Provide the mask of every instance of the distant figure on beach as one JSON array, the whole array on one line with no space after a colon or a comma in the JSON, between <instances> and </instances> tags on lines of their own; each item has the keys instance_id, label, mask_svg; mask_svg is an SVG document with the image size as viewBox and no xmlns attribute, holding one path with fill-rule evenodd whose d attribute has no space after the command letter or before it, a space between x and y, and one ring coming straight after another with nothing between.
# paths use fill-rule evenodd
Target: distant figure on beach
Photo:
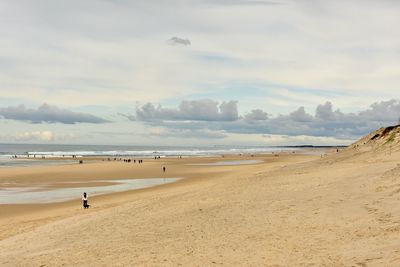
<instances>
[{"instance_id":1,"label":"distant figure on beach","mask_svg":"<svg viewBox=\"0 0 400 267\"><path fill-rule=\"evenodd\" d=\"M88 197L85 191L83 194L82 201L83 201L83 205L84 209L90 208L89 207L88 201Z\"/></svg>"},{"instance_id":2,"label":"distant figure on beach","mask_svg":"<svg viewBox=\"0 0 400 267\"><path fill-rule=\"evenodd\" d=\"M164 167L163 165L163 171L165 174L166 169L165 165Z\"/></svg>"}]
</instances>

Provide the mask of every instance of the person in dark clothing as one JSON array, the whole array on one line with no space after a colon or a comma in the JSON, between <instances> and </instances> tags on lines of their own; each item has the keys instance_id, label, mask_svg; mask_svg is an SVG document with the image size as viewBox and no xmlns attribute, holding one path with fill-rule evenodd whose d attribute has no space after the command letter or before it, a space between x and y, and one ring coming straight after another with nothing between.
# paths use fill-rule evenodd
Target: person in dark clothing
<instances>
[{"instance_id":1,"label":"person in dark clothing","mask_svg":"<svg viewBox=\"0 0 400 267\"><path fill-rule=\"evenodd\" d=\"M83 194L82 201L83 201L83 205L84 209L90 208L89 207L88 201L88 197L85 191Z\"/></svg>"}]
</instances>

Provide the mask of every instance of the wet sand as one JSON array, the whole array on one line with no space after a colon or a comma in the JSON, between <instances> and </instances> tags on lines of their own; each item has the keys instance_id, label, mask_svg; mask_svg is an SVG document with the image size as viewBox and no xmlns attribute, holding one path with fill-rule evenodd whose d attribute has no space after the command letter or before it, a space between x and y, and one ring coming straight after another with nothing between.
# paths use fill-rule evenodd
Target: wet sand
<instances>
[{"instance_id":1,"label":"wet sand","mask_svg":"<svg viewBox=\"0 0 400 267\"><path fill-rule=\"evenodd\" d=\"M156 188L148 188L97 196L90 196L91 211L111 207L130 200L130 197L140 193L147 193L164 188L173 187L227 175L238 170L240 166L232 166L236 168L231 171L231 166L211 167L201 165L197 166L192 164L211 164L222 161L241 160L249 160L250 164L241 166L250 166L255 157L238 156L218 157L180 158L144 159L144 163L128 163L121 161L109 161L98 158L84 158L84 164L39 166L0 169L0 182L4 189L11 186L32 187L45 184L50 189L81 187L85 185L89 188L94 186L115 184L111 180L128 179L138 179L179 177L183 179L173 184L160 185ZM17 232L24 232L25 228L29 229L44 222L50 222L54 218L58 219L74 215L81 210L80 194L76 199L59 203L19 204L10 204L0 205L0 240L10 236ZM282 162L285 154L280 157L276 157L272 155L262 156L256 156L259 160L265 163ZM167 168L166 172L161 171L163 166ZM101 183L97 180L109 180Z\"/></svg>"},{"instance_id":2,"label":"wet sand","mask_svg":"<svg viewBox=\"0 0 400 267\"><path fill-rule=\"evenodd\" d=\"M400 169L398 165L400 152L392 152L389 158L385 153L357 154L353 151L348 150L326 156L291 154L249 157L245 159L262 159L265 163L236 166L210 166L188 165L208 162L242 160L244 157L165 159L147 161L141 166L120 162L94 162L71 166L53 166L1 171L0 181L11 180L21 183L79 181L89 182L99 179L144 178L159 177L162 172L162 166L167 166L166 177L186 177L176 183L145 189L94 197L89 200L93 206L88 210L83 210L79 199L62 203L31 205L0 205L0 266L59 266L63 265L114 266L138 265L143 266L209 266L219 264L241 266L400 266L400 188Z\"/></svg>"}]
</instances>

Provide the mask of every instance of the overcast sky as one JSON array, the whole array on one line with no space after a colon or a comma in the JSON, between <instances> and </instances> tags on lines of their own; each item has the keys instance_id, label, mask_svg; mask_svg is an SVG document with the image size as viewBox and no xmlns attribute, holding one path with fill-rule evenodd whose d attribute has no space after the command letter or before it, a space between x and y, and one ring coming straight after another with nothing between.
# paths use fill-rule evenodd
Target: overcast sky
<instances>
[{"instance_id":1,"label":"overcast sky","mask_svg":"<svg viewBox=\"0 0 400 267\"><path fill-rule=\"evenodd\" d=\"M0 142L155 145L240 145L347 144L376 128L398 123L400 116L400 2L392 0L383 1L253 0L148 0L144 1L126 0L1 0L0 8Z\"/></svg>"}]
</instances>

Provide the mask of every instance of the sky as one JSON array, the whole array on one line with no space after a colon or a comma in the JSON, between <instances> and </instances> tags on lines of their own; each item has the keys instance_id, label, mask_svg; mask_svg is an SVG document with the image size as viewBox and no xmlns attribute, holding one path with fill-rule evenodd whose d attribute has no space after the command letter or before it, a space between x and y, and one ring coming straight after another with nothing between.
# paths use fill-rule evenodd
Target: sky
<instances>
[{"instance_id":1,"label":"sky","mask_svg":"<svg viewBox=\"0 0 400 267\"><path fill-rule=\"evenodd\" d=\"M400 30L400 2L393 0L372 1L275 0L142 0L1 0L0 5L0 138L0 143L104 144L125 145L347 145L376 128L400 123Z\"/></svg>"}]
</instances>

